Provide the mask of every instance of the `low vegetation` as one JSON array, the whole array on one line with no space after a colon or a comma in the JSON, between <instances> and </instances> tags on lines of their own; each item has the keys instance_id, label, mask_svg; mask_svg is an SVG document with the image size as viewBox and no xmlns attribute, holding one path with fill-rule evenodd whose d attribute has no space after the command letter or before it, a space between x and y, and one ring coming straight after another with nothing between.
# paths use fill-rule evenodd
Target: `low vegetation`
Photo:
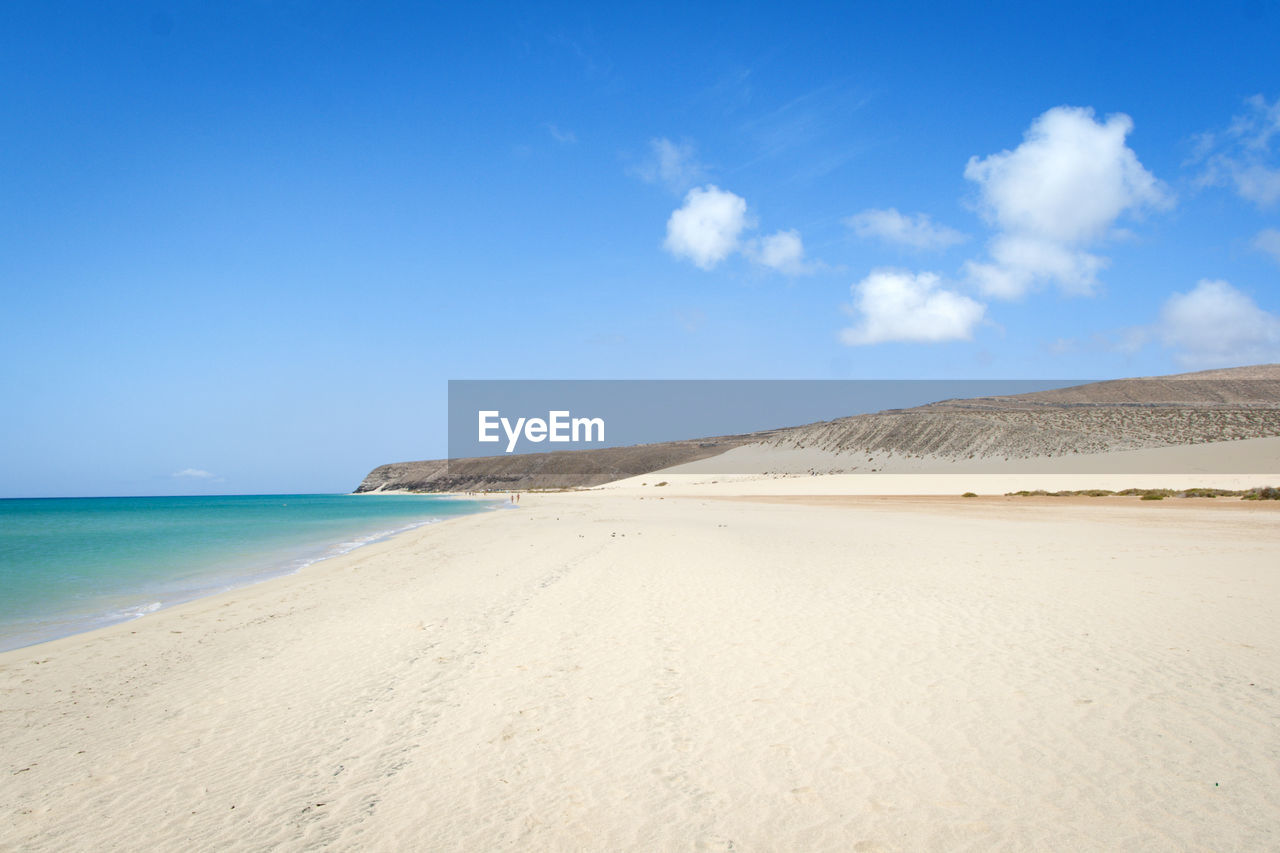
<instances>
[{"instance_id":1,"label":"low vegetation","mask_svg":"<svg viewBox=\"0 0 1280 853\"><path fill-rule=\"evenodd\" d=\"M1280 488L1268 486L1248 490L1242 495L1242 499L1247 500L1280 500Z\"/></svg>"},{"instance_id":2,"label":"low vegetation","mask_svg":"<svg viewBox=\"0 0 1280 853\"><path fill-rule=\"evenodd\" d=\"M1240 490L1233 490L1199 487L1184 490L1131 488L1118 491L1101 489L1065 490L1054 491L1040 490L1023 490L1006 493L1006 496L1028 497L1035 496L1060 497L1079 497L1136 496L1143 500L1159 500L1167 497L1196 498L1238 497L1244 500L1280 500L1280 488L1269 486ZM966 498L973 493L965 493Z\"/></svg>"}]
</instances>

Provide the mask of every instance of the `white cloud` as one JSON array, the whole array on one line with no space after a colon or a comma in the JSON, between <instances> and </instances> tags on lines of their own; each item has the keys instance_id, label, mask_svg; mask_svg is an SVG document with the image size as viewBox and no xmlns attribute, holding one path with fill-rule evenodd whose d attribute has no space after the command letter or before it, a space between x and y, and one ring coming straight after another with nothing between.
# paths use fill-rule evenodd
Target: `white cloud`
<instances>
[{"instance_id":1,"label":"white cloud","mask_svg":"<svg viewBox=\"0 0 1280 853\"><path fill-rule=\"evenodd\" d=\"M1272 139L1280 134L1280 97L1270 104L1261 94L1246 99L1247 112L1235 117L1227 130L1219 134L1200 135L1196 159L1205 162L1199 181L1202 185L1232 185L1240 196L1261 208L1266 208L1280 201L1280 166L1272 152Z\"/></svg>"},{"instance_id":2,"label":"white cloud","mask_svg":"<svg viewBox=\"0 0 1280 853\"><path fill-rule=\"evenodd\" d=\"M802 239L798 231L792 229L775 233L751 242L746 248L746 253L754 262L787 275L804 275L813 271L813 266L805 261L805 252Z\"/></svg>"},{"instance_id":3,"label":"white cloud","mask_svg":"<svg viewBox=\"0 0 1280 853\"><path fill-rule=\"evenodd\" d=\"M1280 200L1280 168L1266 166L1262 164L1253 164L1238 169L1233 176L1239 194L1246 199L1252 201L1260 207L1270 207Z\"/></svg>"},{"instance_id":4,"label":"white cloud","mask_svg":"<svg viewBox=\"0 0 1280 853\"><path fill-rule=\"evenodd\" d=\"M1065 292L1088 296L1097 280L1097 272L1106 266L1107 260L1078 249L1073 249L1054 241L1028 235L999 234L988 243L989 263L968 261L964 266L970 278L977 283L983 293L996 298L1015 299L1024 294L1030 285L1038 279L1054 280Z\"/></svg>"},{"instance_id":5,"label":"white cloud","mask_svg":"<svg viewBox=\"0 0 1280 853\"><path fill-rule=\"evenodd\" d=\"M1259 232L1254 238L1251 244L1253 248L1268 254L1278 263L1280 263L1280 230L1273 228L1267 228Z\"/></svg>"},{"instance_id":6,"label":"white cloud","mask_svg":"<svg viewBox=\"0 0 1280 853\"><path fill-rule=\"evenodd\" d=\"M201 469L188 468L173 473L171 476L175 478L192 479L209 479L207 480L217 479L217 475Z\"/></svg>"},{"instance_id":7,"label":"white cloud","mask_svg":"<svg viewBox=\"0 0 1280 853\"><path fill-rule=\"evenodd\" d=\"M782 230L766 236L745 240L742 235L756 226L749 213L745 199L711 184L692 189L686 194L683 205L672 213L668 221L664 248L674 256L690 260L704 270L710 270L738 251L757 265L791 276L808 274L821 266L821 262L808 262L800 233L796 229Z\"/></svg>"},{"instance_id":8,"label":"white cloud","mask_svg":"<svg viewBox=\"0 0 1280 853\"><path fill-rule=\"evenodd\" d=\"M845 219L845 224L852 228L859 237L880 239L886 242L924 250L943 249L963 242L969 238L959 231L944 225L936 224L925 214L904 215L894 208L884 209L868 209Z\"/></svg>"},{"instance_id":9,"label":"white cloud","mask_svg":"<svg viewBox=\"0 0 1280 853\"><path fill-rule=\"evenodd\" d=\"M983 158L971 157L964 176L980 185L986 214L1005 231L1032 234L1064 243L1079 243L1102 237L1120 214L1131 208L1163 202L1163 193L1156 178L1144 168L1124 142L1134 123L1125 114L1110 115L1103 124L1096 121L1091 109L1056 107L1036 118L1019 148Z\"/></svg>"},{"instance_id":10,"label":"white cloud","mask_svg":"<svg viewBox=\"0 0 1280 853\"><path fill-rule=\"evenodd\" d=\"M965 177L979 185L982 214L999 232L988 245L990 261L966 263L967 276L985 293L1002 298L1017 298L1039 283L1051 282L1072 293L1090 293L1106 261L1085 249L1111 235L1118 217L1148 207L1163 208L1173 203L1168 191L1141 163L1124 141L1134 125L1128 115L1116 114L1099 123L1090 108L1063 107L1052 108L1034 120L1019 147L982 158L972 157L965 168Z\"/></svg>"},{"instance_id":11,"label":"white cloud","mask_svg":"<svg viewBox=\"0 0 1280 853\"><path fill-rule=\"evenodd\" d=\"M672 213L668 221L664 248L673 255L689 259L703 270L710 270L739 248L739 238L743 230L749 226L746 201L741 197L709 184L704 187L691 189L685 197L683 205Z\"/></svg>"},{"instance_id":12,"label":"white cloud","mask_svg":"<svg viewBox=\"0 0 1280 853\"><path fill-rule=\"evenodd\" d=\"M939 342L970 339L974 328L983 318L986 306L968 297L940 287L940 278L934 273L912 273L904 270L878 269L853 286L854 303L852 307L857 323L841 332L841 340L848 345L866 345L894 341L917 342Z\"/></svg>"},{"instance_id":13,"label":"white cloud","mask_svg":"<svg viewBox=\"0 0 1280 853\"><path fill-rule=\"evenodd\" d=\"M570 130L566 130L559 128L556 124L547 122L545 126L550 135L558 142L565 144L575 144L578 140L575 133Z\"/></svg>"},{"instance_id":14,"label":"white cloud","mask_svg":"<svg viewBox=\"0 0 1280 853\"><path fill-rule=\"evenodd\" d=\"M1165 345L1176 350L1176 357L1183 365L1198 367L1231 366L1280 360L1280 317L1261 308L1247 295L1221 280L1201 280L1191 292L1173 294L1164 305L1154 332Z\"/></svg>"},{"instance_id":15,"label":"white cloud","mask_svg":"<svg viewBox=\"0 0 1280 853\"><path fill-rule=\"evenodd\" d=\"M705 178L706 170L697 160L693 146L687 143L676 143L666 138L656 138L650 141L650 155L648 159L630 171L646 182L655 183L660 182L673 192L680 193Z\"/></svg>"}]
</instances>

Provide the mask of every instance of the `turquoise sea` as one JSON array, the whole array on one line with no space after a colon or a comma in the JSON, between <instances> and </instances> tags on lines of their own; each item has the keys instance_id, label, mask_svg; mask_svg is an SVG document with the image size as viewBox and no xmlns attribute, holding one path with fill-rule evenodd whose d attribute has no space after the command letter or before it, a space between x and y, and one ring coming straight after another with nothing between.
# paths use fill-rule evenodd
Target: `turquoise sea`
<instances>
[{"instance_id":1,"label":"turquoise sea","mask_svg":"<svg viewBox=\"0 0 1280 853\"><path fill-rule=\"evenodd\" d=\"M423 524L496 508L501 503L434 496L272 495L256 496L0 499L0 650L11 649L139 617L163 607L301 569L307 565Z\"/></svg>"}]
</instances>

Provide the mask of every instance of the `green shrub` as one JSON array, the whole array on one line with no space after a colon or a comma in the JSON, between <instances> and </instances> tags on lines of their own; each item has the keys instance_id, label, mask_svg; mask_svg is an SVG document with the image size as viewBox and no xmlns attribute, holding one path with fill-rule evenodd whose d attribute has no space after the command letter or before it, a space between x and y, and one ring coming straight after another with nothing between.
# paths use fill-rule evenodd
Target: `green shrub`
<instances>
[{"instance_id":1,"label":"green shrub","mask_svg":"<svg viewBox=\"0 0 1280 853\"><path fill-rule=\"evenodd\" d=\"M964 492L961 497L968 498L978 497L977 493L971 492Z\"/></svg>"},{"instance_id":2,"label":"green shrub","mask_svg":"<svg viewBox=\"0 0 1280 853\"><path fill-rule=\"evenodd\" d=\"M1280 487L1262 487L1244 491L1237 491L1205 487L1196 487L1180 491L1165 488L1157 489L1129 488L1119 491L1103 489L1091 489L1048 491L1044 490L1022 490L1004 493L1008 496L1046 496L1063 497L1080 496L1099 497L1115 495L1137 497L1148 500L1156 500L1168 497L1213 498L1227 496L1240 496L1248 500L1273 500L1280 499Z\"/></svg>"},{"instance_id":3,"label":"green shrub","mask_svg":"<svg viewBox=\"0 0 1280 853\"><path fill-rule=\"evenodd\" d=\"M1280 488L1267 486L1247 490L1241 497L1245 500L1280 500Z\"/></svg>"}]
</instances>

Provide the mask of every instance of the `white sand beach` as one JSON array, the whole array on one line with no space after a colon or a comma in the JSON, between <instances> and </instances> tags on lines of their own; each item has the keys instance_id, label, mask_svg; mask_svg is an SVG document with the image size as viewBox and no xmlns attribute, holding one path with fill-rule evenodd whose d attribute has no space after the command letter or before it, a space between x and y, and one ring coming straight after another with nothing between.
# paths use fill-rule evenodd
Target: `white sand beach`
<instances>
[{"instance_id":1,"label":"white sand beach","mask_svg":"<svg viewBox=\"0 0 1280 853\"><path fill-rule=\"evenodd\" d=\"M1275 846L1280 802L1280 573L1280 504L1225 499L788 497L796 479L773 479L774 494L731 500L642 486L524 497L521 507L433 524L282 578L160 612L131 623L0 655L0 772L5 777L0 849L48 851L129 849L596 850L1190 850L1267 849Z\"/></svg>"}]
</instances>

